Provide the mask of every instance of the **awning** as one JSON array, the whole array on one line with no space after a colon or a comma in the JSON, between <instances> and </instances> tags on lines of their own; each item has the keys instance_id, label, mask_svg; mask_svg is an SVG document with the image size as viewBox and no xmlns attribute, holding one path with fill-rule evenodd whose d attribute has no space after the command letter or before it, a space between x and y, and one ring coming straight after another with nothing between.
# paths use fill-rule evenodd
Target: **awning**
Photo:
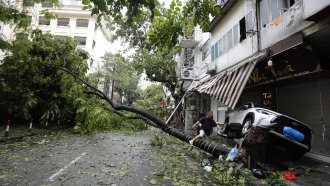
<instances>
[{"instance_id":1,"label":"awning","mask_svg":"<svg viewBox=\"0 0 330 186\"><path fill-rule=\"evenodd\" d=\"M254 68L259 58L266 55L268 51L263 51L255 54L236 65L218 73L217 75L213 76L206 80L202 82L194 82L190 87L189 91L193 91L193 90L210 95L212 98L217 100L227 105L230 109L234 109L235 106Z\"/></svg>"}]
</instances>

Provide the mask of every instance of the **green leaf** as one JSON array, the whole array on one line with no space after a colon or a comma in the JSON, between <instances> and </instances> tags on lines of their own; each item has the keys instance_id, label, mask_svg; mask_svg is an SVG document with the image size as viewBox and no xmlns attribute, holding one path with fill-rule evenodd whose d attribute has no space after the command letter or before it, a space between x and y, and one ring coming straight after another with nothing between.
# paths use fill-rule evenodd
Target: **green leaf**
<instances>
[{"instance_id":1,"label":"green leaf","mask_svg":"<svg viewBox=\"0 0 330 186\"><path fill-rule=\"evenodd\" d=\"M82 0L82 4L85 5L89 5L90 4L90 0Z\"/></svg>"},{"instance_id":2,"label":"green leaf","mask_svg":"<svg viewBox=\"0 0 330 186\"><path fill-rule=\"evenodd\" d=\"M148 182L152 185L156 185L157 183L157 181L153 179L152 179Z\"/></svg>"},{"instance_id":3,"label":"green leaf","mask_svg":"<svg viewBox=\"0 0 330 186\"><path fill-rule=\"evenodd\" d=\"M154 15L157 16L162 16L161 12L156 8L154 10Z\"/></svg>"},{"instance_id":4,"label":"green leaf","mask_svg":"<svg viewBox=\"0 0 330 186\"><path fill-rule=\"evenodd\" d=\"M220 15L220 7L219 6L215 6L214 9L214 10L216 13L216 15Z\"/></svg>"}]
</instances>

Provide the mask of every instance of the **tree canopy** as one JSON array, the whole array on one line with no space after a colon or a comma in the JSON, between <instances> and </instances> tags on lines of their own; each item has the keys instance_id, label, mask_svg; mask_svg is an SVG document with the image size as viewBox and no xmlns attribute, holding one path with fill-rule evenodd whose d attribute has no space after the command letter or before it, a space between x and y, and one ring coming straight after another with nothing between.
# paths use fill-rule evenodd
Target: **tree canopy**
<instances>
[{"instance_id":1,"label":"tree canopy","mask_svg":"<svg viewBox=\"0 0 330 186\"><path fill-rule=\"evenodd\" d=\"M130 62L125 59L121 54L117 53L118 54L106 53L103 58L103 68L101 73L106 83L107 84L111 84L110 80L114 82L113 86L114 90L120 94L121 98L124 97L126 98L129 105L130 105L138 98L139 94L139 89L138 85L139 81L139 76L138 74L130 63Z\"/></svg>"},{"instance_id":2,"label":"tree canopy","mask_svg":"<svg viewBox=\"0 0 330 186\"><path fill-rule=\"evenodd\" d=\"M60 108L58 104L64 105L66 101L63 97L63 91L67 91L61 85L61 81L64 81L63 77L63 73L49 69L51 67L59 67L64 66L73 70L81 76L85 74L87 70L87 65L86 63L87 55L84 51L76 49L76 46L72 39L60 40L49 34L42 34L41 31L34 31L31 36L33 40L29 40L28 35L22 34L17 34L17 38L10 47L10 54L3 59L0 70L1 102L1 108L6 110L10 113L16 114L23 118L30 117L32 113L41 114L39 108ZM65 59L65 65L63 62Z\"/></svg>"}]
</instances>

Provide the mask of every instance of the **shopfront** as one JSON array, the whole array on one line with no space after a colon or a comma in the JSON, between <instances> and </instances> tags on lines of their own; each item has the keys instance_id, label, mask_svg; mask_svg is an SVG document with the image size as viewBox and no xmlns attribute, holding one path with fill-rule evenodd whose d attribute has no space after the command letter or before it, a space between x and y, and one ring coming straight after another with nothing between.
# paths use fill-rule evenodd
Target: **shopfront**
<instances>
[{"instance_id":1,"label":"shopfront","mask_svg":"<svg viewBox=\"0 0 330 186\"><path fill-rule=\"evenodd\" d=\"M194 135L196 134L196 130L192 128L192 125L197 122L200 118L205 116L208 110L209 111L211 107L211 101L210 97L204 94L201 94L197 92L192 92L186 96L185 99L184 103L185 117L185 133L189 134Z\"/></svg>"},{"instance_id":2,"label":"shopfront","mask_svg":"<svg viewBox=\"0 0 330 186\"><path fill-rule=\"evenodd\" d=\"M311 127L315 133L314 141L312 151L324 155L330 156L330 146L328 145L330 141L330 70L322 69L317 56L309 45L303 44L277 55L269 59L259 62L252 73L239 101L238 105L248 102L253 102L270 109L289 116L305 123ZM273 61L270 64L269 60Z\"/></svg>"}]
</instances>

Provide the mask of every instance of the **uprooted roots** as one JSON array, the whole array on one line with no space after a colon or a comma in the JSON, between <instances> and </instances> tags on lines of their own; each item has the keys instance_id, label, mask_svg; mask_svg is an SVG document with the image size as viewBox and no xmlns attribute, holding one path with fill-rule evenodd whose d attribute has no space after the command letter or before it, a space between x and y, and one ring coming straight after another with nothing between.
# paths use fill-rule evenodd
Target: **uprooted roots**
<instances>
[{"instance_id":1,"label":"uprooted roots","mask_svg":"<svg viewBox=\"0 0 330 186\"><path fill-rule=\"evenodd\" d=\"M256 167L257 163L266 161L267 150L267 146L268 136L267 132L262 129L258 128L252 128L246 135L244 140L240 148L239 149L239 156L237 157L237 161L240 161L246 164L246 166L252 167Z\"/></svg>"}]
</instances>

